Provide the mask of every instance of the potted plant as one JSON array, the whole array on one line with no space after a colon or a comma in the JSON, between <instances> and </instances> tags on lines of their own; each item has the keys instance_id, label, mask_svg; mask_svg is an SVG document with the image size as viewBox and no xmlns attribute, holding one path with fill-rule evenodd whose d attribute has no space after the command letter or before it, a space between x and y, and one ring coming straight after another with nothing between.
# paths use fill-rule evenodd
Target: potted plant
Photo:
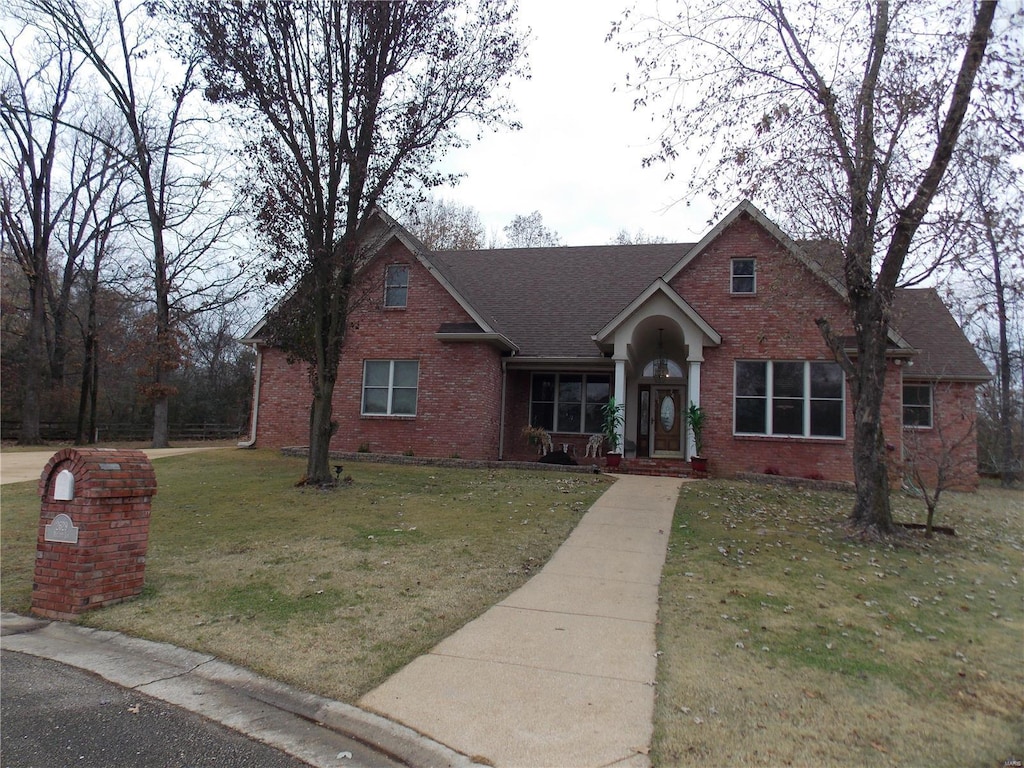
<instances>
[{"instance_id":1,"label":"potted plant","mask_svg":"<svg viewBox=\"0 0 1024 768\"><path fill-rule=\"evenodd\" d=\"M695 452L690 461L693 472L706 473L708 461L703 455L703 430L706 418L706 413L702 407L690 402L686 415L686 419L693 434Z\"/></svg>"},{"instance_id":2,"label":"potted plant","mask_svg":"<svg viewBox=\"0 0 1024 768\"><path fill-rule=\"evenodd\" d=\"M603 423L602 430L607 444L606 463L609 468L615 468L619 466L621 459L620 443L621 439L620 431L624 422L623 406L617 403L613 395L602 408Z\"/></svg>"}]
</instances>

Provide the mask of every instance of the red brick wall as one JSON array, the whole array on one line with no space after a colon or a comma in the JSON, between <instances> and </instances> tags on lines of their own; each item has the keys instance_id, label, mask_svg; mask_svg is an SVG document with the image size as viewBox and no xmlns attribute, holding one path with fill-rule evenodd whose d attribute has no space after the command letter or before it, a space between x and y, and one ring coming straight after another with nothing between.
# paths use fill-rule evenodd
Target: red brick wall
<instances>
[{"instance_id":1,"label":"red brick wall","mask_svg":"<svg viewBox=\"0 0 1024 768\"><path fill-rule=\"evenodd\" d=\"M909 464L917 466L930 489L934 490L940 467L945 475L944 486L959 490L977 489L976 396L974 384L959 382L940 382L932 385L933 419L932 428L904 428L903 433L903 459Z\"/></svg>"},{"instance_id":2,"label":"red brick wall","mask_svg":"<svg viewBox=\"0 0 1024 768\"><path fill-rule=\"evenodd\" d=\"M851 332L846 307L841 298L748 217L743 215L673 279L671 286L723 336L718 348L705 348L701 376L701 403L708 415L704 435L704 453L709 456L711 472L720 475L771 470L787 475L820 477L831 480L852 480L852 400L846 387L845 439L733 436L734 361L738 359L759 360L834 360L814 321L824 314L839 335ZM732 258L756 258L756 294L735 296L729 290Z\"/></svg>"},{"instance_id":3,"label":"red brick wall","mask_svg":"<svg viewBox=\"0 0 1024 768\"><path fill-rule=\"evenodd\" d=\"M395 242L370 265L361 278L365 296L350 315L350 324L333 399L334 420L340 425L331 443L331 449L353 451L368 445L370 452L475 459L497 459L499 438L498 407L501 390L501 354L493 345L475 342L442 342L434 337L441 323L469 322L472 318L409 252ZM308 444L311 391L306 364L289 365L280 350L264 350L257 439L258 446L277 447ZM419 360L416 416L361 416L363 361L390 359ZM411 268L406 309L383 308L383 278L387 265L404 264Z\"/></svg>"}]
</instances>

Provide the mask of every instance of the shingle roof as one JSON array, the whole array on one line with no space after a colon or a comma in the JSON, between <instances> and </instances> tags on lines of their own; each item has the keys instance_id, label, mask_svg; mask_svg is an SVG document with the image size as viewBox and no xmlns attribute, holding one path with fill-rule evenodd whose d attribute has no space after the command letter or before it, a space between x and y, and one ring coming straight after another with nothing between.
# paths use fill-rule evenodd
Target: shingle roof
<instances>
[{"instance_id":1,"label":"shingle roof","mask_svg":"<svg viewBox=\"0 0 1024 768\"><path fill-rule=\"evenodd\" d=\"M910 377L969 379L988 380L991 375L935 290L931 288L897 289L893 307L892 324L899 332L920 353L912 359L913 365L904 375Z\"/></svg>"},{"instance_id":2,"label":"shingle roof","mask_svg":"<svg viewBox=\"0 0 1024 768\"><path fill-rule=\"evenodd\" d=\"M602 354L591 337L654 281L675 265L694 244L648 244L637 245L429 252L422 254L492 327L518 345L521 357L600 358ZM991 376L934 289L898 289L893 315L893 328L918 351L908 375L978 380ZM837 268L835 249L816 243L799 244L826 270Z\"/></svg>"},{"instance_id":3,"label":"shingle roof","mask_svg":"<svg viewBox=\"0 0 1024 768\"><path fill-rule=\"evenodd\" d=\"M511 338L520 348L520 355L528 357L599 358L602 354L591 338L612 317L685 254L691 246L684 244L649 244L626 246L598 246L429 252L423 255L497 331Z\"/></svg>"}]
</instances>

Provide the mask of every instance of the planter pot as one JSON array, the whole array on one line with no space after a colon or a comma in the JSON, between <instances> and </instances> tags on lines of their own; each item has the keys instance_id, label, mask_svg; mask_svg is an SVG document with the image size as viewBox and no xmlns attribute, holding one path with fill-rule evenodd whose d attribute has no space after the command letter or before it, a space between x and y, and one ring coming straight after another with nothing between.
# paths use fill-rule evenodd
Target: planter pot
<instances>
[{"instance_id":1,"label":"planter pot","mask_svg":"<svg viewBox=\"0 0 1024 768\"><path fill-rule=\"evenodd\" d=\"M694 473L706 474L708 466L708 459L704 457L695 456L690 458L691 467Z\"/></svg>"},{"instance_id":2,"label":"planter pot","mask_svg":"<svg viewBox=\"0 0 1024 768\"><path fill-rule=\"evenodd\" d=\"M605 459L606 457L606 466L609 468L618 468L620 464L622 458L621 454L615 453L607 453Z\"/></svg>"}]
</instances>

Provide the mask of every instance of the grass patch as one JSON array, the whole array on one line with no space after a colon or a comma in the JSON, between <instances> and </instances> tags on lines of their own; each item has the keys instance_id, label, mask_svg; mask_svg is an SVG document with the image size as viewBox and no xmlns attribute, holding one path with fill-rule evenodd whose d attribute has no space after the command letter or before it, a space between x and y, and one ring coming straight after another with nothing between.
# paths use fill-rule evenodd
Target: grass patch
<instances>
[{"instance_id":1,"label":"grass patch","mask_svg":"<svg viewBox=\"0 0 1024 768\"><path fill-rule=\"evenodd\" d=\"M1024 671L1020 575L1024 564L1024 532L1019 493L986 486L976 494L950 494L943 499L942 524L955 526L957 538L906 536L897 547L848 539L845 518L853 499L848 494L718 481L684 486L679 499L661 591L659 680L653 757L655 765L995 766L1024 757ZM895 499L897 520L914 521L923 513L918 501Z\"/></svg>"},{"instance_id":2,"label":"grass patch","mask_svg":"<svg viewBox=\"0 0 1024 768\"><path fill-rule=\"evenodd\" d=\"M354 483L333 491L294 487L305 462L271 452L228 450L162 458L155 463L159 488L153 504L145 589L138 599L82 615L80 623L204 651L269 676L333 698L353 701L518 587L550 557L610 481L600 476L507 470L464 470L372 464L350 467ZM35 482L3 485L0 601L4 610L29 611L39 505Z\"/></svg>"}]
</instances>

